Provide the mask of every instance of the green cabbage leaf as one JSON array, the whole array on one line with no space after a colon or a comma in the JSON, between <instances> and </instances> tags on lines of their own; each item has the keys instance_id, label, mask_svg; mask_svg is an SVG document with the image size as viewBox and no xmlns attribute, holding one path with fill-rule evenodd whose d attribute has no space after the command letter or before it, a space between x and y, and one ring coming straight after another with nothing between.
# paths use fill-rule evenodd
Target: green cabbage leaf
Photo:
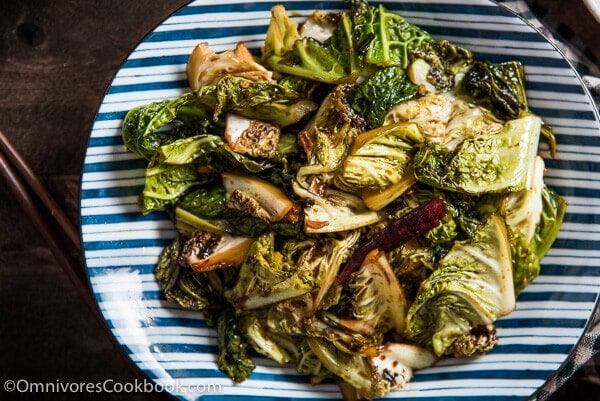
<instances>
[{"instance_id":1,"label":"green cabbage leaf","mask_svg":"<svg viewBox=\"0 0 600 401\"><path fill-rule=\"evenodd\" d=\"M481 133L460 143L455 150L449 150L438 143L426 142L414 156L415 174L419 181L444 190L465 192L473 195L521 190L530 187L533 169L532 164L537 154L541 121L537 116L529 115L518 119L508 121L499 132L490 134Z\"/></svg>"},{"instance_id":2,"label":"green cabbage leaf","mask_svg":"<svg viewBox=\"0 0 600 401\"><path fill-rule=\"evenodd\" d=\"M362 75L369 74L374 67L398 66L404 68L408 65L408 51L431 39L430 35L418 27L409 23L400 15L388 11L383 5L372 6L361 0L350 1L351 10L339 14L337 25L331 36L322 41L309 37L301 37L297 26L290 22L290 18L279 7L273 11L261 60L275 71L316 81L332 84L354 82Z\"/></svg>"},{"instance_id":3,"label":"green cabbage leaf","mask_svg":"<svg viewBox=\"0 0 600 401\"><path fill-rule=\"evenodd\" d=\"M408 312L406 333L410 339L431 350L438 356L446 355L455 341L477 327L491 325L500 317L508 314L515 309L515 297L513 281L511 249L505 222L500 216L492 215L472 239L457 242L444 258L440 261L438 266L422 284Z\"/></svg>"}]
</instances>

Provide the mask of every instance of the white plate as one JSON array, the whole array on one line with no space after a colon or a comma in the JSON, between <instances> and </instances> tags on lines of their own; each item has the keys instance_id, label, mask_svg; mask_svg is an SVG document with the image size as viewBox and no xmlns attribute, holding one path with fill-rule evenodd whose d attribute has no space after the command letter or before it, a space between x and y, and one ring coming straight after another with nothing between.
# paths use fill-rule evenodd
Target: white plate
<instances>
[{"instance_id":1,"label":"white plate","mask_svg":"<svg viewBox=\"0 0 600 401\"><path fill-rule=\"evenodd\" d=\"M216 338L199 313L183 311L173 304L165 301L153 277L153 269L161 250L176 234L170 222L161 212L142 217L136 205L136 198L143 184L145 161L125 151L120 130L124 114L134 106L175 96L187 90L184 68L189 54L198 41L208 41L215 51L231 49L237 41L244 41L253 49L261 45L273 3L264 1L213 0L192 3L165 20L134 49L116 75L100 107L90 135L81 186L81 218L86 262L94 293L107 323L132 360L158 384L182 399L259 400L292 399L341 399L338 388L332 384L312 386L292 369L258 357L256 370L246 382L236 386L215 367ZM478 359L466 361L449 360L419 372L405 389L393 392L386 398L395 399L520 400L533 394L565 361L582 335L595 305L600 284L600 204L600 128L597 112L579 77L556 49L527 24L496 4L485 0L440 1L419 0L403 2L387 2L387 7L398 11L410 21L421 26L437 38L444 38L472 49L478 58L494 61L518 59L526 66L530 107L554 127L558 143L556 159L547 160L547 183L567 199L568 209L562 231L543 263L542 274L519 297L516 312L497 322L500 343L490 354ZM314 8L327 9L343 7L339 2L285 2L287 10L296 10L298 16L307 16Z\"/></svg>"}]
</instances>

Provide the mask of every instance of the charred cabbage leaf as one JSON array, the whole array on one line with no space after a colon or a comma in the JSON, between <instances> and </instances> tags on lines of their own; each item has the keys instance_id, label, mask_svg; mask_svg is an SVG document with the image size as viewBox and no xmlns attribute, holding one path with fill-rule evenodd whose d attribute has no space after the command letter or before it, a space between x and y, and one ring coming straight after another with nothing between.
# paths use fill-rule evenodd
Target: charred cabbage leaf
<instances>
[{"instance_id":1,"label":"charred cabbage leaf","mask_svg":"<svg viewBox=\"0 0 600 401\"><path fill-rule=\"evenodd\" d=\"M216 94L218 102L214 109L213 119L219 119L222 113L235 112L242 116L267 122L283 127L297 123L318 107L312 100L312 93L315 88L315 84L305 80L294 77L287 77L275 83L264 81L257 82L237 77L223 77L216 86Z\"/></svg>"},{"instance_id":2,"label":"charred cabbage leaf","mask_svg":"<svg viewBox=\"0 0 600 401\"><path fill-rule=\"evenodd\" d=\"M248 237L217 233L201 230L197 230L185 241L180 258L180 263L198 272L207 272L215 270L220 270L228 268L235 268L243 263L254 240Z\"/></svg>"},{"instance_id":3,"label":"charred cabbage leaf","mask_svg":"<svg viewBox=\"0 0 600 401\"><path fill-rule=\"evenodd\" d=\"M255 309L301 295L311 291L314 285L312 273L309 264L301 263L296 263L297 254L313 244L309 242L302 242L290 241L286 243L281 251L275 249L275 237L273 233L267 233L260 236L253 244L245 261L241 267L238 280L232 290L231 299L234 305L241 309Z\"/></svg>"},{"instance_id":4,"label":"charred cabbage leaf","mask_svg":"<svg viewBox=\"0 0 600 401\"><path fill-rule=\"evenodd\" d=\"M147 169L142 193L138 197L138 206L143 214L147 214L153 211L161 209L167 205L173 204L192 187L203 182L193 165L175 165L173 166L164 166Z\"/></svg>"},{"instance_id":5,"label":"charred cabbage leaf","mask_svg":"<svg viewBox=\"0 0 600 401\"><path fill-rule=\"evenodd\" d=\"M281 364L298 362L302 357L302 341L292 335L273 330L270 326L269 313L268 309L262 309L248 311L238 317L241 322L241 328L244 334L244 338L251 344L254 350Z\"/></svg>"},{"instance_id":6,"label":"charred cabbage leaf","mask_svg":"<svg viewBox=\"0 0 600 401\"><path fill-rule=\"evenodd\" d=\"M371 398L375 395L382 396L385 392L383 386L377 386L378 383L373 383L372 380L371 370L367 358L357 354L341 351L328 341L320 338L313 337L306 339L311 350L328 370L333 374L348 383L362 395L365 395Z\"/></svg>"},{"instance_id":7,"label":"charred cabbage leaf","mask_svg":"<svg viewBox=\"0 0 600 401\"><path fill-rule=\"evenodd\" d=\"M179 237L165 247L159 256L159 260L154 271L155 276L159 285L163 291L166 299L177 303L184 309L194 310L202 312L209 326L215 326L217 317L227 305L225 294L226 290L235 282L237 275L235 270L223 269L201 273L192 270L181 261L185 238Z\"/></svg>"},{"instance_id":8,"label":"charred cabbage leaf","mask_svg":"<svg viewBox=\"0 0 600 401\"><path fill-rule=\"evenodd\" d=\"M539 199L531 199L527 202L523 202L514 214L523 216L536 211L530 209L532 203L539 201L540 210L530 237L517 227L512 229L510 235L513 246L512 252L513 256L513 271L516 295L520 294L539 274L541 270L540 262L556 239L566 211L566 203L564 199L542 182L538 193Z\"/></svg>"},{"instance_id":9,"label":"charred cabbage leaf","mask_svg":"<svg viewBox=\"0 0 600 401\"><path fill-rule=\"evenodd\" d=\"M267 70L266 68L255 61L254 58L243 42L238 42L234 50L228 50L218 55L214 51L210 50L207 42L200 42L192 51L188 59L186 66L186 74L188 79L188 83L191 89L195 90L204 86L216 84L219 80L225 76L231 75L246 78L255 81L272 81L272 72Z\"/></svg>"},{"instance_id":10,"label":"charred cabbage leaf","mask_svg":"<svg viewBox=\"0 0 600 401\"><path fill-rule=\"evenodd\" d=\"M385 117L384 125L400 122L406 122L415 123L428 141L440 144L449 150L454 150L463 140L479 135L488 135L500 130L502 126L502 121L498 120L490 111L473 105L463 100L444 93L433 92L395 105Z\"/></svg>"},{"instance_id":11,"label":"charred cabbage leaf","mask_svg":"<svg viewBox=\"0 0 600 401\"><path fill-rule=\"evenodd\" d=\"M336 348L326 341L316 338L309 338L308 343L311 349L329 371L353 387L354 397L361 399L370 399L383 396L393 389L403 387L412 378L413 370L422 369L432 365L437 359L430 351L414 345L398 343L387 343L373 356L362 356L355 353L347 353Z\"/></svg>"},{"instance_id":12,"label":"charred cabbage leaf","mask_svg":"<svg viewBox=\"0 0 600 401\"><path fill-rule=\"evenodd\" d=\"M536 156L532 168L532 180L531 184L528 188L508 194L505 201L506 217L507 224L515 230L519 231L526 241L531 241L540 222L543 206L542 197L542 193L544 186L543 178L545 167L542 157Z\"/></svg>"},{"instance_id":13,"label":"charred cabbage leaf","mask_svg":"<svg viewBox=\"0 0 600 401\"><path fill-rule=\"evenodd\" d=\"M412 49L431 39L429 34L417 26L409 23L401 16L388 10L381 4L372 7L362 0L355 0L351 2L353 7L350 12L354 34L358 38L357 43L361 44L360 52L364 54L364 59L367 63L379 66L399 66L406 69L408 63L408 53Z\"/></svg>"},{"instance_id":14,"label":"charred cabbage leaf","mask_svg":"<svg viewBox=\"0 0 600 401\"><path fill-rule=\"evenodd\" d=\"M327 173L336 170L344 160L355 138L363 131L365 124L364 119L353 111L348 103L348 96L354 89L352 85L340 85L328 94L321 104L318 111L299 136L300 143L307 155L307 163L300 168L297 175L301 182L305 182L304 176Z\"/></svg>"},{"instance_id":15,"label":"charred cabbage leaf","mask_svg":"<svg viewBox=\"0 0 600 401\"><path fill-rule=\"evenodd\" d=\"M312 316L318 311L329 307L337 303L340 289L335 283L340 266L349 258L356 245L360 235L358 229L319 239L300 253L296 264L300 266L303 271L310 271L314 286L311 292L296 298L289 299L279 304L278 308L294 316L295 321L307 317Z\"/></svg>"},{"instance_id":16,"label":"charred cabbage leaf","mask_svg":"<svg viewBox=\"0 0 600 401\"><path fill-rule=\"evenodd\" d=\"M517 61L497 64L484 61L476 61L467 72L463 80L463 88L467 93L486 107L494 111L500 118L507 119L514 119L519 117L521 111L527 111L528 109L525 88L525 74L523 65Z\"/></svg>"},{"instance_id":17,"label":"charred cabbage leaf","mask_svg":"<svg viewBox=\"0 0 600 401\"><path fill-rule=\"evenodd\" d=\"M509 227L509 237L512 246L513 278L515 295L519 295L535 278L537 278L541 270L540 261L531 246L531 242L526 239L520 231L511 229Z\"/></svg>"},{"instance_id":18,"label":"charred cabbage leaf","mask_svg":"<svg viewBox=\"0 0 600 401\"><path fill-rule=\"evenodd\" d=\"M417 343L429 348L438 356L446 355L454 341L471 331L475 327L495 324L496 319L513 311L515 307L515 297L513 281L511 250L506 227L503 218L493 214L473 239L458 242L440 262L438 266L422 284L415 299L408 312L406 335Z\"/></svg>"},{"instance_id":19,"label":"charred cabbage leaf","mask_svg":"<svg viewBox=\"0 0 600 401\"><path fill-rule=\"evenodd\" d=\"M558 235L563 222L567 206L565 199L559 195L556 191L545 185L542 191L542 213L540 222L537 227L532 242L532 246L538 258L541 260L548 251L556 239Z\"/></svg>"},{"instance_id":20,"label":"charred cabbage leaf","mask_svg":"<svg viewBox=\"0 0 600 401\"><path fill-rule=\"evenodd\" d=\"M383 216L376 211L368 209L361 198L351 193L339 190L333 188L329 188L325 191L317 191L310 189L318 185L310 185L306 188L296 181L294 181L293 186L295 193L301 198L310 203L303 209L304 215L304 230L307 234L328 233L341 232L352 230L372 224L381 220Z\"/></svg>"},{"instance_id":21,"label":"charred cabbage leaf","mask_svg":"<svg viewBox=\"0 0 600 401\"><path fill-rule=\"evenodd\" d=\"M474 327L468 332L457 337L455 341L449 346L446 352L447 354L458 358L465 357L480 356L492 350L499 340L497 336L495 325L480 325Z\"/></svg>"},{"instance_id":22,"label":"charred cabbage leaf","mask_svg":"<svg viewBox=\"0 0 600 401\"><path fill-rule=\"evenodd\" d=\"M369 362L372 372L373 383L376 384L376 391L382 391L386 393L396 388L401 388L412 379L415 370L423 369L429 367L435 363L438 359L434 354L425 348L410 344L391 342L384 344L378 355L369 357Z\"/></svg>"},{"instance_id":23,"label":"charred cabbage leaf","mask_svg":"<svg viewBox=\"0 0 600 401\"><path fill-rule=\"evenodd\" d=\"M408 304L405 294L388 261L385 253L375 249L366 256L360 269L349 276L346 286L348 292L346 296L346 310L350 318L359 321L374 333L384 334L391 330L402 333L406 324L406 315Z\"/></svg>"},{"instance_id":24,"label":"charred cabbage leaf","mask_svg":"<svg viewBox=\"0 0 600 401\"><path fill-rule=\"evenodd\" d=\"M190 191L180 198L175 209L175 225L180 233L187 235L197 229L243 236L256 237L269 231L288 237L303 238L302 222L287 222L269 223L243 212L227 207L228 200L225 188L217 183L212 185L203 185Z\"/></svg>"},{"instance_id":25,"label":"charred cabbage leaf","mask_svg":"<svg viewBox=\"0 0 600 401\"><path fill-rule=\"evenodd\" d=\"M230 296L231 301L239 309L255 309L310 293L304 303L306 311L302 312L300 307L295 307L299 313L313 314L316 310L335 280L339 267L347 258L358 237L357 233L348 233L340 238L328 238L299 241L295 240L289 240L279 247L275 242L275 237L273 233L267 233L262 235L256 240L239 272L239 278L232 290Z\"/></svg>"},{"instance_id":26,"label":"charred cabbage leaf","mask_svg":"<svg viewBox=\"0 0 600 401\"><path fill-rule=\"evenodd\" d=\"M352 321L340 319L337 315L327 311L320 310L310 315L303 316L299 318L296 313L290 313L279 305L274 312L270 311L271 326L273 330L283 333L311 338L319 338L328 340L335 348L347 353L356 353L362 355L373 354L376 350L375 344L379 340L370 333L360 329L357 330L357 325L353 325Z\"/></svg>"},{"instance_id":27,"label":"charred cabbage leaf","mask_svg":"<svg viewBox=\"0 0 600 401\"><path fill-rule=\"evenodd\" d=\"M295 366L297 371L301 374L309 375L318 380L331 377L331 372L325 368L309 346L304 332L299 332L282 328L282 314L278 312L276 307L271 308L264 308L245 312L239 316L245 338L257 352L281 364L291 363ZM283 316L284 320L289 316Z\"/></svg>"},{"instance_id":28,"label":"charred cabbage leaf","mask_svg":"<svg viewBox=\"0 0 600 401\"><path fill-rule=\"evenodd\" d=\"M271 17L262 49L261 48L263 61L266 57L273 56L282 56L287 52L292 50L295 42L301 38L299 30L298 24L288 16L283 5L276 5L271 8Z\"/></svg>"},{"instance_id":29,"label":"charred cabbage leaf","mask_svg":"<svg viewBox=\"0 0 600 401\"><path fill-rule=\"evenodd\" d=\"M316 81L328 83L340 83L345 80L348 73L344 64L339 61L342 57L340 51L311 37L302 37L299 32L299 26L287 14L285 9L281 4L271 8L271 18L262 50L261 59L263 63L267 65L275 71Z\"/></svg>"},{"instance_id":30,"label":"charred cabbage leaf","mask_svg":"<svg viewBox=\"0 0 600 401\"><path fill-rule=\"evenodd\" d=\"M417 76L423 76L428 83L438 91L444 92L452 90L455 85L469 68L473 62L473 56L470 50L453 44L446 40L436 40L432 41L426 41L409 52L409 57L411 61L408 71L413 83L418 84L424 83ZM420 69L424 69L424 71L416 71Z\"/></svg>"},{"instance_id":31,"label":"charred cabbage leaf","mask_svg":"<svg viewBox=\"0 0 600 401\"><path fill-rule=\"evenodd\" d=\"M127 149L149 160L157 148L187 136L205 133L210 129L215 129L209 117L215 104L215 99L210 89L203 89L198 91L187 93L174 99L159 101L131 109L124 118L122 128L122 138ZM204 100L198 103L193 112L194 116L200 121L194 125L194 129L184 129L176 124L171 124L176 118L180 110L190 103L195 103L196 97Z\"/></svg>"},{"instance_id":32,"label":"charred cabbage leaf","mask_svg":"<svg viewBox=\"0 0 600 401\"><path fill-rule=\"evenodd\" d=\"M209 281L199 280L195 280L194 273L189 269L184 269L178 261L180 255L182 244L178 237L163 249L156 267L154 273L157 280L164 293L166 299L176 302L184 309L199 310L201 311L211 307L213 298L220 295L209 286L206 285Z\"/></svg>"},{"instance_id":33,"label":"charred cabbage leaf","mask_svg":"<svg viewBox=\"0 0 600 401\"><path fill-rule=\"evenodd\" d=\"M505 120L518 118L524 113L529 113L526 92L525 70L521 62L513 61L496 64L486 61L475 61L464 77L462 83L462 89L478 103L491 110L500 118ZM551 155L554 156L556 149L556 139L552 128L544 123L541 128L541 136L548 142Z\"/></svg>"}]
</instances>

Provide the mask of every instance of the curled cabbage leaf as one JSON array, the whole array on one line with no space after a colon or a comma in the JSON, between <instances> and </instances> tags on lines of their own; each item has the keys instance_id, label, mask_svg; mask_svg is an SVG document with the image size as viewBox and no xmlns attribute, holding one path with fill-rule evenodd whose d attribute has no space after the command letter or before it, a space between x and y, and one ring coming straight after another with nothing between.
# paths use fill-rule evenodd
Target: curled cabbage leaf
<instances>
[{"instance_id":1,"label":"curled cabbage leaf","mask_svg":"<svg viewBox=\"0 0 600 401\"><path fill-rule=\"evenodd\" d=\"M427 279L423 281L415 299L408 312L406 335L419 344L432 350L438 356L446 355L454 341L471 331L474 327L493 324L499 317L507 315L514 310L516 304L513 281L511 249L506 226L503 218L497 215L492 215L484 226L476 233L474 238L457 242Z\"/></svg>"},{"instance_id":2,"label":"curled cabbage leaf","mask_svg":"<svg viewBox=\"0 0 600 401\"><path fill-rule=\"evenodd\" d=\"M352 230L380 221L382 217L378 212L368 209L361 198L353 194L331 188L319 192L303 187L298 181L293 181L293 188L295 193L301 198L311 202L304 209L304 231L309 234L338 232Z\"/></svg>"},{"instance_id":3,"label":"curled cabbage leaf","mask_svg":"<svg viewBox=\"0 0 600 401\"><path fill-rule=\"evenodd\" d=\"M454 151L450 151L441 145L430 142L423 145L416 153L414 159L415 175L419 181L438 188L453 191L461 191L470 194L496 193L506 191L517 191L531 187L533 169L532 164L537 153L541 122L540 117L529 115L516 120L509 120L499 132L488 135L478 135L464 140Z\"/></svg>"},{"instance_id":4,"label":"curled cabbage leaf","mask_svg":"<svg viewBox=\"0 0 600 401\"><path fill-rule=\"evenodd\" d=\"M309 338L308 343L311 349L327 369L353 388L346 390L353 393L350 399L371 399L382 396L396 388L401 388L411 380L414 370L423 369L435 363L438 359L431 352L421 347L409 344L397 343L387 343L373 355L363 356L341 351L326 341L316 338Z\"/></svg>"},{"instance_id":5,"label":"curled cabbage leaf","mask_svg":"<svg viewBox=\"0 0 600 401\"><path fill-rule=\"evenodd\" d=\"M371 129L382 126L386 115L394 105L412 98L418 94L418 88L408 78L403 68L396 66L378 69L374 74L364 81L359 83L351 101L352 108L362 115Z\"/></svg>"},{"instance_id":6,"label":"curled cabbage leaf","mask_svg":"<svg viewBox=\"0 0 600 401\"><path fill-rule=\"evenodd\" d=\"M416 150L415 145L421 144L424 139L417 126L409 123L396 123L369 131L358 136L343 163L340 169L332 179L333 184L343 190L355 193L359 193L365 190L380 191L399 182L403 179L405 169L411 164L413 155Z\"/></svg>"},{"instance_id":7,"label":"curled cabbage leaf","mask_svg":"<svg viewBox=\"0 0 600 401\"><path fill-rule=\"evenodd\" d=\"M308 159L306 164L298 169L298 178L302 183L308 180L307 176L329 173L339 168L346 156L356 137L363 132L365 125L364 119L352 110L348 102L348 94L354 90L353 85L340 85L330 92L324 100L315 115L299 135L300 143L306 153Z\"/></svg>"},{"instance_id":8,"label":"curled cabbage leaf","mask_svg":"<svg viewBox=\"0 0 600 401\"><path fill-rule=\"evenodd\" d=\"M256 62L250 52L246 47L243 42L239 42L234 50L228 50L221 54L217 54L213 51L209 49L207 42L201 42L195 46L190 55L186 67L186 72L190 88L194 90L207 85L215 85L223 76L232 75L256 81L266 81L275 82L272 78L272 72Z\"/></svg>"},{"instance_id":9,"label":"curled cabbage leaf","mask_svg":"<svg viewBox=\"0 0 600 401\"><path fill-rule=\"evenodd\" d=\"M284 252L275 249L275 237L273 233L266 233L257 238L251 246L245 261L240 268L239 277L231 293L232 304L241 309L254 309L295 297L310 291L313 286L311 272L307 264L298 264L294 262L295 254L312 245L311 243L290 241L284 247Z\"/></svg>"},{"instance_id":10,"label":"curled cabbage leaf","mask_svg":"<svg viewBox=\"0 0 600 401\"><path fill-rule=\"evenodd\" d=\"M402 334L406 324L406 313L408 309L408 303L402 287L395 276L384 252L375 249L366 256L360 269L349 276L346 286L349 292L347 298L348 308L351 318L369 326L374 331L382 334L392 330Z\"/></svg>"},{"instance_id":11,"label":"curled cabbage leaf","mask_svg":"<svg viewBox=\"0 0 600 401\"><path fill-rule=\"evenodd\" d=\"M334 282L339 268L349 255L358 238L358 232L349 232L338 238L333 237L316 240L288 240L280 247L275 242L274 233L264 233L253 243L246 258L239 271L239 277L230 294L231 302L242 310L256 309L291 299L298 300L301 296L306 294L304 311L298 306L298 302L294 301L298 314L314 314L327 292Z\"/></svg>"},{"instance_id":12,"label":"curled cabbage leaf","mask_svg":"<svg viewBox=\"0 0 600 401\"><path fill-rule=\"evenodd\" d=\"M480 107L473 106L465 101L447 94L435 93L425 94L425 96L405 101L394 106L386 116L384 121L384 125L400 122L416 123L427 141L438 143L450 150L454 150L462 141L478 134L490 134L503 128L501 122L488 111Z\"/></svg>"}]
</instances>

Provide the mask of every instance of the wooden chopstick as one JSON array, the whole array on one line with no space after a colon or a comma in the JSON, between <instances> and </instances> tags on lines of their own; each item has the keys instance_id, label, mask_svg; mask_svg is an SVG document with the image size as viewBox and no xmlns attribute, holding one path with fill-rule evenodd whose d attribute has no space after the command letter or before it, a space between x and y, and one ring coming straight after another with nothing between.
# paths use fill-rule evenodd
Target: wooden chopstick
<instances>
[{"instance_id":1,"label":"wooden chopstick","mask_svg":"<svg viewBox=\"0 0 600 401\"><path fill-rule=\"evenodd\" d=\"M21 176L26 182L64 232L78 251L81 251L81 242L79 232L40 181L17 150L13 146L5 135L0 130L0 150L5 154L6 158L5 163L10 162ZM13 181L13 185L16 185L16 181Z\"/></svg>"},{"instance_id":2,"label":"wooden chopstick","mask_svg":"<svg viewBox=\"0 0 600 401\"><path fill-rule=\"evenodd\" d=\"M95 300L82 266L83 259L77 261L65 243L56 233L51 222L39 209L29 190L21 180L24 179L60 227L69 238L81 258L81 245L78 232L65 214L38 179L31 169L5 136L0 130L0 174L4 179L15 197L40 233L48 243L50 249L79 294L98 321L102 329L122 360L139 379L147 380L147 378L134 363L132 359L128 358L107 325ZM19 177L17 172L21 173L23 177Z\"/></svg>"},{"instance_id":3,"label":"wooden chopstick","mask_svg":"<svg viewBox=\"0 0 600 401\"><path fill-rule=\"evenodd\" d=\"M77 232L66 216L19 154L11 145L7 138L0 131L0 174L6 182L10 190L24 211L28 215L38 231L48 243L51 251L69 279L88 305L97 313L97 307L92 297L88 283L80 261L75 260L73 249L69 249L60 237L49 220L39 209L39 203L35 201L23 180L34 183L35 187L33 191L39 198L62 229L66 228ZM81 246L78 240L73 247L77 254L81 254ZM25 171L24 177L20 177L17 172ZM72 240L72 233L68 236ZM8 155L4 152L8 149ZM61 219L60 223L57 219Z\"/></svg>"}]
</instances>

